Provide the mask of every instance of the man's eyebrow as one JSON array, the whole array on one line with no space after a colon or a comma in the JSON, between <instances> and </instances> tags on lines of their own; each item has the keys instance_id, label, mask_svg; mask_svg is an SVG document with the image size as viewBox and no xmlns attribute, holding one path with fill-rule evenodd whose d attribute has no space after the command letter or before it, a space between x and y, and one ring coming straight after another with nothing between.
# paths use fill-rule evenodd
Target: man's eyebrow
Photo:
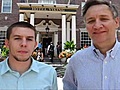
<instances>
[{"instance_id":1,"label":"man's eyebrow","mask_svg":"<svg viewBox=\"0 0 120 90\"><path fill-rule=\"evenodd\" d=\"M12 37L24 37L20 35L19 35L15 35ZM26 36L26 38L34 38L34 36Z\"/></svg>"},{"instance_id":2,"label":"man's eyebrow","mask_svg":"<svg viewBox=\"0 0 120 90\"><path fill-rule=\"evenodd\" d=\"M90 18L86 18L85 21L93 20L95 18L92 17L88 17Z\"/></svg>"},{"instance_id":3,"label":"man's eyebrow","mask_svg":"<svg viewBox=\"0 0 120 90\"><path fill-rule=\"evenodd\" d=\"M86 18L86 20L91 20L95 18L93 17L88 17L90 18ZM107 15L100 15L100 17L110 17Z\"/></svg>"},{"instance_id":4,"label":"man's eyebrow","mask_svg":"<svg viewBox=\"0 0 120 90\"><path fill-rule=\"evenodd\" d=\"M26 36L29 38L34 38L34 36Z\"/></svg>"},{"instance_id":5,"label":"man's eyebrow","mask_svg":"<svg viewBox=\"0 0 120 90\"><path fill-rule=\"evenodd\" d=\"M107 15L100 15L100 17L110 17Z\"/></svg>"}]
</instances>

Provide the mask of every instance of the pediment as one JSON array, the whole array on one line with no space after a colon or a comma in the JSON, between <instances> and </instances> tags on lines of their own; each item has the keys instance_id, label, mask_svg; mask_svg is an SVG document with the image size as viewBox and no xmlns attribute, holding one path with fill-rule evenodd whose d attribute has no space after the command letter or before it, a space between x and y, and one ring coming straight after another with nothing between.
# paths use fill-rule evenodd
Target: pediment
<instances>
[{"instance_id":1,"label":"pediment","mask_svg":"<svg viewBox=\"0 0 120 90\"><path fill-rule=\"evenodd\" d=\"M51 20L50 19L48 23L47 24L45 20L43 20L38 24L34 26L39 27L46 27L48 25L50 27L58 28L60 26L56 24Z\"/></svg>"},{"instance_id":2,"label":"pediment","mask_svg":"<svg viewBox=\"0 0 120 90\"><path fill-rule=\"evenodd\" d=\"M39 24L35 25L35 26L38 32L39 31L45 31L45 28L48 26L49 27L51 31L57 31L59 26L60 25L55 24L52 20L49 20L47 24L45 20L42 20Z\"/></svg>"}]
</instances>

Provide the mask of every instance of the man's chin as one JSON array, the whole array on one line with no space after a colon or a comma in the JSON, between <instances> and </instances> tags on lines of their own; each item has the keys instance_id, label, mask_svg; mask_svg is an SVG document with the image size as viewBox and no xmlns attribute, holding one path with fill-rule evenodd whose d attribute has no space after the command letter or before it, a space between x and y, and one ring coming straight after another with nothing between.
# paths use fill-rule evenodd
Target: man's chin
<instances>
[{"instance_id":1,"label":"man's chin","mask_svg":"<svg viewBox=\"0 0 120 90\"><path fill-rule=\"evenodd\" d=\"M22 58L14 57L16 61L22 62L26 62L26 61L30 60L30 57L26 58Z\"/></svg>"}]
</instances>

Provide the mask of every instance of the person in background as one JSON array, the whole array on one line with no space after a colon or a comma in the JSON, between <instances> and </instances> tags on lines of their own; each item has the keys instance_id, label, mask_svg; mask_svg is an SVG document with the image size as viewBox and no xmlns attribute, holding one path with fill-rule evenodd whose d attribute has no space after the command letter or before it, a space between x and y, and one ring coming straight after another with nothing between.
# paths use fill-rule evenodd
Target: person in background
<instances>
[{"instance_id":1,"label":"person in background","mask_svg":"<svg viewBox=\"0 0 120 90\"><path fill-rule=\"evenodd\" d=\"M42 49L42 42L39 42L38 45L38 49Z\"/></svg>"},{"instance_id":2,"label":"person in background","mask_svg":"<svg viewBox=\"0 0 120 90\"><path fill-rule=\"evenodd\" d=\"M49 44L47 50L48 55L50 55L50 61L53 62L54 52L54 47L53 42L50 42L50 46Z\"/></svg>"},{"instance_id":3,"label":"person in background","mask_svg":"<svg viewBox=\"0 0 120 90\"><path fill-rule=\"evenodd\" d=\"M58 41L56 46L57 52L57 54L58 58L61 51L60 49L61 49L60 43Z\"/></svg>"},{"instance_id":4,"label":"person in background","mask_svg":"<svg viewBox=\"0 0 120 90\"><path fill-rule=\"evenodd\" d=\"M43 55L42 49L38 49L37 52L37 60L41 62L45 61L44 60L44 56Z\"/></svg>"},{"instance_id":5,"label":"person in background","mask_svg":"<svg viewBox=\"0 0 120 90\"><path fill-rule=\"evenodd\" d=\"M63 80L63 86L64 90L120 90L120 41L119 43L116 37L116 31L119 26L119 21L118 12L116 8L113 4L103 0L88 0L85 4L83 8L83 17L85 22L86 28L90 37L92 40L92 45L89 47L82 50L80 50L73 55L70 60L67 67Z\"/></svg>"},{"instance_id":6,"label":"person in background","mask_svg":"<svg viewBox=\"0 0 120 90\"><path fill-rule=\"evenodd\" d=\"M2 62L0 62L0 90L57 90L57 75L55 70L53 67L43 63L39 62L35 60L31 57L32 53L35 49L37 44L36 39L36 31L35 27L30 24L26 22L17 22L8 27L7 32L5 43L5 44L9 50L9 56Z\"/></svg>"},{"instance_id":7,"label":"person in background","mask_svg":"<svg viewBox=\"0 0 120 90\"><path fill-rule=\"evenodd\" d=\"M32 53L31 57L32 56L36 61L37 59L37 53L36 48Z\"/></svg>"}]
</instances>

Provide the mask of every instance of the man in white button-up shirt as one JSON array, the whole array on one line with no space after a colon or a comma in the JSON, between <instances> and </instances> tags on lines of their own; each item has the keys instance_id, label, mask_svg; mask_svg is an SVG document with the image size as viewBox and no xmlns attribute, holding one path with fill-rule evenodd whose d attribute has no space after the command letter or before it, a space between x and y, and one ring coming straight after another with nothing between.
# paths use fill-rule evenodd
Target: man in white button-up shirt
<instances>
[{"instance_id":1,"label":"man in white button-up shirt","mask_svg":"<svg viewBox=\"0 0 120 90\"><path fill-rule=\"evenodd\" d=\"M65 75L63 79L63 84L64 90L120 90L120 43L117 41L116 36L116 30L119 26L119 21L118 14L117 10L114 5L106 1L102 0L87 0L84 7L83 8L83 16L85 21L86 27L86 28L93 43L92 46L89 47L83 50L80 50L72 56L69 62L66 70Z\"/></svg>"}]
</instances>

